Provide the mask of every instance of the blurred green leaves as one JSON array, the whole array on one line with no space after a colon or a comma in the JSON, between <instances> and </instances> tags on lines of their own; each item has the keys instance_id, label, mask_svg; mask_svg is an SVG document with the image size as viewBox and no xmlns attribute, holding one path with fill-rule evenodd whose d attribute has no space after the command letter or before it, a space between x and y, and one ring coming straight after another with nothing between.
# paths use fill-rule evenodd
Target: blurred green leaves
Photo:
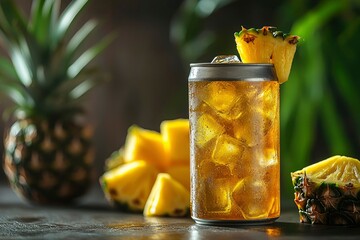
<instances>
[{"instance_id":1,"label":"blurred green leaves","mask_svg":"<svg viewBox=\"0 0 360 240\"><path fill-rule=\"evenodd\" d=\"M208 30L204 30L204 23L208 17L219 9L234 1L235 0L185 0L174 19L171 28L171 39L176 43L180 50L180 53L184 61L188 63L197 61L209 48L213 44L215 44L216 37L214 32Z\"/></svg>"},{"instance_id":2,"label":"blurred green leaves","mask_svg":"<svg viewBox=\"0 0 360 240\"><path fill-rule=\"evenodd\" d=\"M358 103L360 103L358 91L360 84L357 80L356 68L351 66L357 61L349 53L360 53L359 38L360 31L359 26L360 15L359 10L359 1L346 0L342 1L334 0L326 0L313 7L307 6L304 0L302 8L306 10L300 19L287 19L294 23L291 32L300 36L305 40L298 48L293 64L289 81L281 87L281 140L283 180L285 192L291 189L288 179L288 173L300 169L313 162L321 160L336 154L359 157L360 133L360 120ZM286 6L290 8L298 6L299 1L293 1ZM345 49L350 48L350 52Z\"/></svg>"}]
</instances>

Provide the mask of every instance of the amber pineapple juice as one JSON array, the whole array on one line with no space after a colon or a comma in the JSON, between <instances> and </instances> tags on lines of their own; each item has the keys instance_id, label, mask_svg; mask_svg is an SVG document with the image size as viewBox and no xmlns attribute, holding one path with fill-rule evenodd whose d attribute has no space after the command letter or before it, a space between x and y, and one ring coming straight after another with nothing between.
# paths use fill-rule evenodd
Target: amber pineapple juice
<instances>
[{"instance_id":1,"label":"amber pineapple juice","mask_svg":"<svg viewBox=\"0 0 360 240\"><path fill-rule=\"evenodd\" d=\"M280 162L279 139L279 86L272 64L250 64L232 63L230 64L192 64L189 79L189 109L190 131L191 171L191 216L197 223L206 224L240 224L273 222L280 214Z\"/></svg>"}]
</instances>

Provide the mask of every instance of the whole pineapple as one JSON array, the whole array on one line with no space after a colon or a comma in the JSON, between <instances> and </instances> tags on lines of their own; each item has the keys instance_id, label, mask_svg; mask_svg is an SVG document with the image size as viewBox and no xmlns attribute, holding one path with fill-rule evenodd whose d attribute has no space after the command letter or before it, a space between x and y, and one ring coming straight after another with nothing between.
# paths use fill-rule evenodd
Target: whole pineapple
<instances>
[{"instance_id":1,"label":"whole pineapple","mask_svg":"<svg viewBox=\"0 0 360 240\"><path fill-rule=\"evenodd\" d=\"M96 69L90 69L86 66L109 43L107 38L80 53L80 47L97 25L95 21L91 20L87 22L73 35L69 36L68 30L78 14L84 7L88 1L84 0L72 1L60 14L60 0L33 0L29 19L25 16L12 0L0 0L0 36L4 49L9 53L9 58L0 58L0 90L16 104L12 111L15 121L5 136L4 145L4 170L13 189L21 196L35 203L67 203L85 193L92 180L92 163L94 154L91 143L91 128L84 125L84 111L79 101L98 81Z\"/></svg>"}]
</instances>

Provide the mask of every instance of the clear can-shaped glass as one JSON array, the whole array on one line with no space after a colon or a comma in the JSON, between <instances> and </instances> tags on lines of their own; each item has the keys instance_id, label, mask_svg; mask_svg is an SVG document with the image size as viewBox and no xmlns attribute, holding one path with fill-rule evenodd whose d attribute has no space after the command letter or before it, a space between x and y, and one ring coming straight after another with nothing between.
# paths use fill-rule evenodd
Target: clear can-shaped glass
<instances>
[{"instance_id":1,"label":"clear can-shaped glass","mask_svg":"<svg viewBox=\"0 0 360 240\"><path fill-rule=\"evenodd\" d=\"M280 169L279 102L279 86L273 66L269 64L244 64L240 63L222 64L198 63L200 64L191 64L189 79L189 109L190 131L191 173L191 216L199 224L261 224L275 221L280 216Z\"/></svg>"}]
</instances>

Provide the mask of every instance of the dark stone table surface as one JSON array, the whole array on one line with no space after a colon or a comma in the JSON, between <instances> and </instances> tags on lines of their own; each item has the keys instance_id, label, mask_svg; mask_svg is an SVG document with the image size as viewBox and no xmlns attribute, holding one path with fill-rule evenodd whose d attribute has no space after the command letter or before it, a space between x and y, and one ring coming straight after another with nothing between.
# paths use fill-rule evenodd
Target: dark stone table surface
<instances>
[{"instance_id":1,"label":"dark stone table surface","mask_svg":"<svg viewBox=\"0 0 360 240\"><path fill-rule=\"evenodd\" d=\"M360 239L360 227L328 226L304 224L299 223L296 207L292 206L282 211L281 217L274 223L266 225L233 227L205 226L195 224L190 218L146 218L139 214L128 214L113 210L105 200L99 188L95 187L75 205L64 207L54 207L30 205L17 197L7 185L0 185L0 239L107 239L149 239L153 240L162 239L189 239L193 240L200 239L257 239L315 239L319 240L346 239Z\"/></svg>"}]
</instances>

